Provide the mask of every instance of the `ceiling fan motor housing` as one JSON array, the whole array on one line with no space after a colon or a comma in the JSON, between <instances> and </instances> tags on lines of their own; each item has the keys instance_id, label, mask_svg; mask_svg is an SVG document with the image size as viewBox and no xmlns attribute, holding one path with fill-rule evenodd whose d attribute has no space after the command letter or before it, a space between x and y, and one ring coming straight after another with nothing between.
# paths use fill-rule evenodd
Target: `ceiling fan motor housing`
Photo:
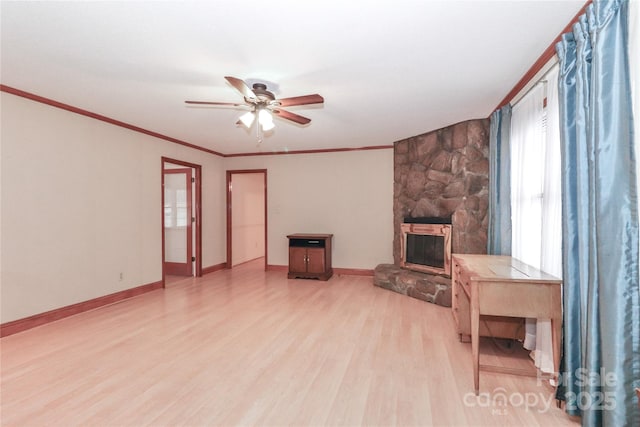
<instances>
[{"instance_id":1,"label":"ceiling fan motor housing","mask_svg":"<svg viewBox=\"0 0 640 427\"><path fill-rule=\"evenodd\" d=\"M271 92L267 90L267 86L262 83L253 83L253 91L260 102L261 103L268 103L275 100L275 95Z\"/></svg>"}]
</instances>

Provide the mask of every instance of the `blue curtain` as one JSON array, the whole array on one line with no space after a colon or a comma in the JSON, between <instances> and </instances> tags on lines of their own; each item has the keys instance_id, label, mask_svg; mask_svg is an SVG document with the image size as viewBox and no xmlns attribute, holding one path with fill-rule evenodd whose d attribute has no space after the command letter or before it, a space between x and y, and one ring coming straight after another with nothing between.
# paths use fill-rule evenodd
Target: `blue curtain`
<instances>
[{"instance_id":1,"label":"blue curtain","mask_svg":"<svg viewBox=\"0 0 640 427\"><path fill-rule=\"evenodd\" d=\"M640 416L633 388L640 386L640 310L638 284L638 221L632 113L628 59L627 0L595 0L573 28L573 32L564 35L556 47L560 64L559 90L561 143L562 147L564 305L563 358L557 398L565 400L567 413L582 416L582 424L586 426L640 426Z\"/></svg>"},{"instance_id":2,"label":"blue curtain","mask_svg":"<svg viewBox=\"0 0 640 427\"><path fill-rule=\"evenodd\" d=\"M490 131L490 153L489 204L488 213L489 219L488 230L487 253L497 255L511 255L511 183L510 169L511 165L510 150L511 105L507 105L492 113Z\"/></svg>"}]
</instances>

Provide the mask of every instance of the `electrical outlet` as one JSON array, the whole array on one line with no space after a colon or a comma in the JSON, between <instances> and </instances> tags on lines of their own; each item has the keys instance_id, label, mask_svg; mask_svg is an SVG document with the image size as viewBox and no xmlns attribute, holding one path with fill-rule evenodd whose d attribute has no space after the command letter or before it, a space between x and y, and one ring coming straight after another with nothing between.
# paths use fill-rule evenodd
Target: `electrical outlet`
<instances>
[{"instance_id":1,"label":"electrical outlet","mask_svg":"<svg viewBox=\"0 0 640 427\"><path fill-rule=\"evenodd\" d=\"M123 281L123 276L124 278L123 272L120 272L119 275L119 281Z\"/></svg>"}]
</instances>

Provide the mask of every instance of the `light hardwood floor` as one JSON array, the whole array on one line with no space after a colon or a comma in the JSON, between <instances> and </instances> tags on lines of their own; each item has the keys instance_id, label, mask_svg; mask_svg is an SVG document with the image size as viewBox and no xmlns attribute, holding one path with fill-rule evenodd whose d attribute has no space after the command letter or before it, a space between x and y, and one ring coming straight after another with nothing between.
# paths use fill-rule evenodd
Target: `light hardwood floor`
<instances>
[{"instance_id":1,"label":"light hardwood floor","mask_svg":"<svg viewBox=\"0 0 640 427\"><path fill-rule=\"evenodd\" d=\"M336 275L327 282L287 279L284 271L263 272L263 259L236 268L212 273L202 278L173 281L167 288L1 339L1 425L6 426L90 426L337 425L416 426L429 425L573 425L577 422L555 406L551 388L527 377L481 372L479 398L473 396L471 345L458 342L450 310L375 287L370 277ZM481 346L481 363L521 366L531 363L522 353L506 356L487 339Z\"/></svg>"}]
</instances>

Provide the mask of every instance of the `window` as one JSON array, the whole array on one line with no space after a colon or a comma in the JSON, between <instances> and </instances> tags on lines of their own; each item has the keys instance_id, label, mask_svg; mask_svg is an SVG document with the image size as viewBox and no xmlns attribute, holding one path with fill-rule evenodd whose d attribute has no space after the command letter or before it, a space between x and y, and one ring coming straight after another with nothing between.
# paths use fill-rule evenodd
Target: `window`
<instances>
[{"instance_id":1,"label":"window","mask_svg":"<svg viewBox=\"0 0 640 427\"><path fill-rule=\"evenodd\" d=\"M512 110L511 157L512 251L513 256L535 267L543 270L558 277L562 275L562 257L560 147L559 134L559 115L557 95L557 80L558 70L555 66L548 72L545 82L538 83Z\"/></svg>"}]
</instances>

